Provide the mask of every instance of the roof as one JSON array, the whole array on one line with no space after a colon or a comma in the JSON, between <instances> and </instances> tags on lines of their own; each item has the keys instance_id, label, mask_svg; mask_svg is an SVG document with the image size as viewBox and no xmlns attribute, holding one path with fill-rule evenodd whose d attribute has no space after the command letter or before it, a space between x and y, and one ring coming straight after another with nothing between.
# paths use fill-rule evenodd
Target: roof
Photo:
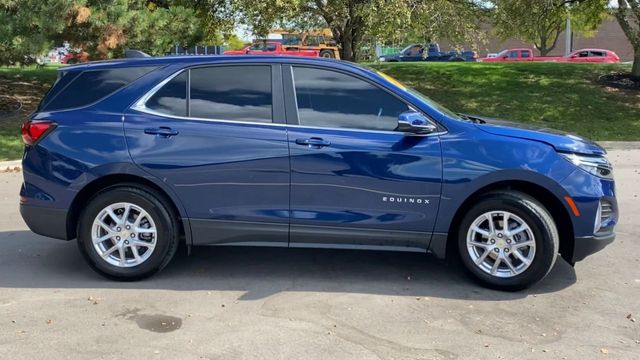
<instances>
[{"instance_id":1,"label":"roof","mask_svg":"<svg viewBox=\"0 0 640 360\"><path fill-rule=\"evenodd\" d=\"M361 69L359 65L341 60L329 59L318 57L309 57L274 55L182 55L178 56L171 56L140 58L131 58L96 61L80 64L62 67L60 71L112 68L138 66L144 66L182 64L188 65L203 64L222 62L245 63L257 62L309 64L324 65L331 62L335 65Z\"/></svg>"}]
</instances>

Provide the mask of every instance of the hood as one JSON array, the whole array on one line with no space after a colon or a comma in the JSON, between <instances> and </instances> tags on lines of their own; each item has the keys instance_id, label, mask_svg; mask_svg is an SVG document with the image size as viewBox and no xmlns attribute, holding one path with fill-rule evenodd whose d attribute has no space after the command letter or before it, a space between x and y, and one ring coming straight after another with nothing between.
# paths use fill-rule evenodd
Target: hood
<instances>
[{"instance_id":1,"label":"hood","mask_svg":"<svg viewBox=\"0 0 640 360\"><path fill-rule=\"evenodd\" d=\"M558 151L563 152L571 152L589 155L603 155L607 153L603 148L594 142L576 135L552 129L504 120L466 115L474 121L477 128L491 134L525 139L547 143L552 146Z\"/></svg>"}]
</instances>

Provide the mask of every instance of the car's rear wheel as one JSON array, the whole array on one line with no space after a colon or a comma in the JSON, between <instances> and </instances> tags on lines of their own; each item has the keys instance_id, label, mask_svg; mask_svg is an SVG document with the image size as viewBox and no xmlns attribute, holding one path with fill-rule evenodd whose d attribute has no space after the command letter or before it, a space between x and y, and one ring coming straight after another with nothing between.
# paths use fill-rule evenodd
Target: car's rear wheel
<instances>
[{"instance_id":1,"label":"car's rear wheel","mask_svg":"<svg viewBox=\"0 0 640 360\"><path fill-rule=\"evenodd\" d=\"M322 50L319 55L324 58L335 58L333 51L329 50Z\"/></svg>"},{"instance_id":2,"label":"car's rear wheel","mask_svg":"<svg viewBox=\"0 0 640 360\"><path fill-rule=\"evenodd\" d=\"M463 218L458 235L458 249L462 261L471 274L487 286L504 290L519 290L530 286L545 277L553 266L558 253L559 239L557 228L551 216L542 204L524 193L512 191L490 193L480 198Z\"/></svg>"},{"instance_id":3,"label":"car's rear wheel","mask_svg":"<svg viewBox=\"0 0 640 360\"><path fill-rule=\"evenodd\" d=\"M151 190L136 186L129 185L109 188L96 194L88 203L81 215L78 227L78 242L80 250L92 268L106 277L118 280L136 280L152 275L168 264L175 254L179 240L179 228L176 217L158 194Z\"/></svg>"}]
</instances>

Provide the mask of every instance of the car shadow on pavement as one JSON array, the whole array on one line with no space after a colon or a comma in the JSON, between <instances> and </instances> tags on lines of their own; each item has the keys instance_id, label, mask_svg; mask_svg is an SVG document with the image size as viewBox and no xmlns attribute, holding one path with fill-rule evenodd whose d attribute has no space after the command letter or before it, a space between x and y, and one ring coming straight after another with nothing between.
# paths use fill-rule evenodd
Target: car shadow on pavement
<instances>
[{"instance_id":1,"label":"car shadow on pavement","mask_svg":"<svg viewBox=\"0 0 640 360\"><path fill-rule=\"evenodd\" d=\"M189 256L183 246L168 267L151 278L136 282L116 282L105 279L92 271L81 256L74 241L68 242L44 238L27 231L6 231L0 234L0 288L103 288L126 289L163 289L181 291L203 290L212 291L240 291L245 293L238 300L262 299L281 292L327 292L451 298L457 299L501 301L523 298L529 295L559 291L577 282L574 268L559 258L548 277L530 289L518 292L502 292L483 288L470 279L459 265L438 260L433 257L417 253L339 250L234 247L195 247Z\"/></svg>"}]
</instances>

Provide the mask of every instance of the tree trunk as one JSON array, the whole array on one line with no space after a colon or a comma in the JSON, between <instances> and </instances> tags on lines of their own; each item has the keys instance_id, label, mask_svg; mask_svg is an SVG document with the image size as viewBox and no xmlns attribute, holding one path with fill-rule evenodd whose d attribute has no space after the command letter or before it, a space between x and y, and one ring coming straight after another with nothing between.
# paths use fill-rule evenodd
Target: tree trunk
<instances>
[{"instance_id":1,"label":"tree trunk","mask_svg":"<svg viewBox=\"0 0 640 360\"><path fill-rule=\"evenodd\" d=\"M636 78L640 80L640 47L636 47L634 50L634 60L631 75Z\"/></svg>"},{"instance_id":2,"label":"tree trunk","mask_svg":"<svg viewBox=\"0 0 640 360\"><path fill-rule=\"evenodd\" d=\"M542 56L546 56L550 53L552 49L549 49L545 47L539 47L538 49L541 55Z\"/></svg>"}]
</instances>

